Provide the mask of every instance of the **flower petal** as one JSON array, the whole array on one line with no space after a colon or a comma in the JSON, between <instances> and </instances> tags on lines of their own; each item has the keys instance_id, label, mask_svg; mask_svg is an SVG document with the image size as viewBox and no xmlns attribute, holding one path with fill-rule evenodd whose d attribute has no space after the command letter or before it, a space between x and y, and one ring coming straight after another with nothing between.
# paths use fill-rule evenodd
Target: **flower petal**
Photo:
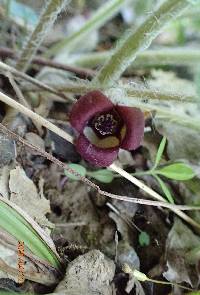
<instances>
[{"instance_id":1,"label":"flower petal","mask_svg":"<svg viewBox=\"0 0 200 295\"><path fill-rule=\"evenodd\" d=\"M115 107L115 108L121 117L123 119L126 126L126 134L124 139L120 147L127 150L133 150L137 149L140 145L143 138L144 132L145 121L143 112L139 109L134 107L118 106Z\"/></svg>"},{"instance_id":2,"label":"flower petal","mask_svg":"<svg viewBox=\"0 0 200 295\"><path fill-rule=\"evenodd\" d=\"M95 166L100 167L106 167L112 164L115 159L116 159L118 154L119 149L117 146L116 148L104 149L96 147L90 143L84 135L80 135L77 140L76 144L76 148L77 150L84 159Z\"/></svg>"},{"instance_id":3,"label":"flower petal","mask_svg":"<svg viewBox=\"0 0 200 295\"><path fill-rule=\"evenodd\" d=\"M82 132L84 128L87 123L96 113L101 112L107 111L113 108L114 107L112 103L104 94L99 91L91 91L83 96L76 102L72 108L70 116L70 122L73 127L80 133Z\"/></svg>"}]
</instances>

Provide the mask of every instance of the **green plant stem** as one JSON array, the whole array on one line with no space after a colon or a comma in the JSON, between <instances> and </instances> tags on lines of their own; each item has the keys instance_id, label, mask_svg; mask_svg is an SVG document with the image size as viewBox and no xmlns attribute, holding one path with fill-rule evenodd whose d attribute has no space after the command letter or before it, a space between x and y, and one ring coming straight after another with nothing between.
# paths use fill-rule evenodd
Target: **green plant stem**
<instances>
[{"instance_id":1,"label":"green plant stem","mask_svg":"<svg viewBox=\"0 0 200 295\"><path fill-rule=\"evenodd\" d=\"M56 45L52 46L45 54L46 57L48 57L56 54L60 52L64 49L68 52L69 52L75 48L77 44L83 40L88 34L102 26L117 13L127 0L110 0L104 3L92 16L81 28L81 29L72 34L56 44Z\"/></svg>"},{"instance_id":2,"label":"green plant stem","mask_svg":"<svg viewBox=\"0 0 200 295\"><path fill-rule=\"evenodd\" d=\"M128 74L132 72L137 68L145 67L166 66L164 65L188 66L192 65L193 66L200 63L200 50L196 49L188 48L175 48L171 49L167 48L163 48L159 49L149 49L143 52L139 52L137 57L133 63L131 63L127 70ZM105 51L103 52L87 53L80 55L75 55L71 57L71 62L79 66L90 68L93 68L103 64L113 53L113 51Z\"/></svg>"},{"instance_id":3,"label":"green plant stem","mask_svg":"<svg viewBox=\"0 0 200 295\"><path fill-rule=\"evenodd\" d=\"M121 96L117 95L110 96L110 99L115 103L123 104L127 106L133 106L141 100L167 100L165 101L171 100L180 102L189 101L196 101L198 98L191 96L185 96L181 94L177 94L175 93L152 89L147 89L142 86L135 84L131 86L126 84L121 84L119 90L123 92L123 100L121 100ZM96 89L103 90L101 86L95 85L97 86L91 84L84 80L78 80L75 82L68 80L64 86L59 86L52 88L53 87L47 85L43 83L36 79L29 76L2 62L0 62L0 71L2 70L3 72L7 71L11 73L17 77L19 77L33 84L42 89L57 95L67 100L70 98L62 93L64 92L76 94L85 94L85 93ZM151 106L150 104L141 104L141 108L149 109L150 110L154 110L155 106ZM30 85L22 89L25 91L37 91L37 89L31 89Z\"/></svg>"},{"instance_id":4,"label":"green plant stem","mask_svg":"<svg viewBox=\"0 0 200 295\"><path fill-rule=\"evenodd\" d=\"M169 285L178 287L182 289L188 290L189 291L193 291L193 289L186 287L176 283L169 282L157 280L149 278L148 277L147 281L158 284Z\"/></svg>"},{"instance_id":5,"label":"green plant stem","mask_svg":"<svg viewBox=\"0 0 200 295\"><path fill-rule=\"evenodd\" d=\"M170 282L157 280L147 277L147 275L141 272L136 269L132 269L128 264L124 264L122 270L126 273L131 274L137 279L142 282L148 281L153 283L167 285L176 286L183 289L187 290L192 291L192 289L184 286L180 285L179 284Z\"/></svg>"},{"instance_id":6,"label":"green plant stem","mask_svg":"<svg viewBox=\"0 0 200 295\"><path fill-rule=\"evenodd\" d=\"M172 92L168 91L164 91L156 89L148 89L136 83L132 85L123 84L116 88L110 88L108 94L109 97L113 102L128 106L134 106L134 104L146 100L168 101L187 102L197 102L197 97ZM101 85L96 85L86 82L82 80L76 82L66 81L66 85L54 87L59 91L64 92L84 94L89 91L96 90L94 89L104 90ZM147 104L141 104L141 108L146 105L145 109L152 109L152 107ZM112 96L112 91L115 91L113 95ZM122 94L124 95L117 95Z\"/></svg>"},{"instance_id":7,"label":"green plant stem","mask_svg":"<svg viewBox=\"0 0 200 295\"><path fill-rule=\"evenodd\" d=\"M191 96L179 93L174 93L171 91L164 91L157 89L148 89L143 86L135 84L135 85L128 86L130 85L122 85L122 90L123 88L126 94L129 98L144 100L170 101L185 102L190 102L194 101L196 102L198 98L192 95ZM123 100L120 102L123 103Z\"/></svg>"},{"instance_id":8,"label":"green plant stem","mask_svg":"<svg viewBox=\"0 0 200 295\"><path fill-rule=\"evenodd\" d=\"M159 97L165 99L169 98L170 99L176 97L177 100L182 101L192 99L189 97L182 99L182 95L164 94L166 93L156 92L152 90L148 90L141 88L141 90L136 89L131 89L130 86L124 87L128 89L129 93L132 93L132 97L116 95L110 96L112 102L128 106L136 106L144 110L151 111L157 111L157 113L164 117L168 120L170 119L180 124L188 126L199 131L200 129L200 119L195 119L186 115L180 114L165 107L149 103L148 104L140 102L143 99L150 98L154 99ZM15 75L19 76L24 79L44 89L60 96L66 99L68 98L61 92L63 91L67 92L83 94L89 91L96 89L97 88L89 83L81 82L74 83L72 82L68 82L68 86L60 87L58 91L57 91L46 85L24 74L17 71L13 68L1 62L0 63L0 68L3 70L9 71ZM139 96L140 100L134 98L134 94L137 98ZM27 89L30 90L30 85ZM120 87L123 89L123 85ZM99 86L97 89L101 89ZM37 89L32 89L35 91Z\"/></svg>"},{"instance_id":9,"label":"green plant stem","mask_svg":"<svg viewBox=\"0 0 200 295\"><path fill-rule=\"evenodd\" d=\"M172 109L148 102L149 103L143 103L138 100L133 99L129 97L125 97L121 98L116 96L114 98L114 95L111 99L113 103L117 103L122 105L138 107L144 110L149 111L156 111L157 113L157 118L158 116L162 118L162 121L165 120L169 121L170 120L176 123L184 126L189 127L195 130L200 131L200 119L198 118L194 118L188 115L183 114L178 112L178 109Z\"/></svg>"},{"instance_id":10,"label":"green plant stem","mask_svg":"<svg viewBox=\"0 0 200 295\"><path fill-rule=\"evenodd\" d=\"M58 15L65 6L69 1L70 0L49 0L40 17L39 21L27 42L20 55L20 57L16 65L16 69L21 70L25 72L27 69L33 58L36 53L37 50L41 44L49 30L50 30L56 19Z\"/></svg>"},{"instance_id":11,"label":"green plant stem","mask_svg":"<svg viewBox=\"0 0 200 295\"><path fill-rule=\"evenodd\" d=\"M106 88L111 86L117 82L121 75L127 68L136 58L139 53L143 51L149 47L151 43L160 32L170 21L174 19L178 16L188 7L192 6L192 2L187 0L167 0L162 2L161 6L144 21L142 25L135 30L133 29L122 37L116 49L111 57L98 73L92 83L99 83Z\"/></svg>"},{"instance_id":12,"label":"green plant stem","mask_svg":"<svg viewBox=\"0 0 200 295\"><path fill-rule=\"evenodd\" d=\"M152 174L152 170L148 170L148 171L137 172L133 173L128 173L133 176L138 176L151 175L152 177L153 172ZM120 174L114 174L114 176L115 178L122 177ZM91 175L92 177L92 172Z\"/></svg>"}]
</instances>

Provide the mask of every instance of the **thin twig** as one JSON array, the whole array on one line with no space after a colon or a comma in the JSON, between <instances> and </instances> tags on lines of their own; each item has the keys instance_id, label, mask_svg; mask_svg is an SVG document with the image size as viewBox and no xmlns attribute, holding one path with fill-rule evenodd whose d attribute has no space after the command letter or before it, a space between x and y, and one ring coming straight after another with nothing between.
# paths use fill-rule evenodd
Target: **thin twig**
<instances>
[{"instance_id":1,"label":"thin twig","mask_svg":"<svg viewBox=\"0 0 200 295\"><path fill-rule=\"evenodd\" d=\"M131 219L121 212L120 211L119 209L114 206L114 205L109 202L107 202L106 205L118 216L132 229L134 228L139 232L141 232L141 230Z\"/></svg>"},{"instance_id":2,"label":"thin twig","mask_svg":"<svg viewBox=\"0 0 200 295\"><path fill-rule=\"evenodd\" d=\"M96 72L90 69L86 69L81 67L73 66L57 62L56 61L40 57L41 56L37 56L33 58L32 63L37 65L46 66L53 68L60 69L66 71L71 72L82 78L90 78L94 76ZM18 57L18 55L13 50L6 47L0 47L0 57L6 58L7 57L14 58L12 59L17 59Z\"/></svg>"},{"instance_id":3,"label":"thin twig","mask_svg":"<svg viewBox=\"0 0 200 295\"><path fill-rule=\"evenodd\" d=\"M14 79L12 74L11 72L7 72L4 74L8 77L9 81L13 88L17 96L20 103L24 105L28 108L31 108L29 104L25 99L22 93Z\"/></svg>"},{"instance_id":4,"label":"thin twig","mask_svg":"<svg viewBox=\"0 0 200 295\"><path fill-rule=\"evenodd\" d=\"M0 123L0 128L4 134L5 134L11 138L19 142L33 151L35 151L42 156L49 160L63 169L67 170L70 173L77 177L82 181L94 189L101 195L103 195L113 199L129 202L152 206L163 207L176 211L177 214L189 223L194 226L200 229L200 225L192 219L182 212L179 210L200 210L200 207L196 206L176 205L171 204L166 202L153 201L135 198L126 197L126 196L117 195L101 190L101 188L85 177L82 176L66 164L62 162L45 151L37 147L25 140L21 137L5 127L5 126Z\"/></svg>"},{"instance_id":5,"label":"thin twig","mask_svg":"<svg viewBox=\"0 0 200 295\"><path fill-rule=\"evenodd\" d=\"M74 100L67 96L65 94L58 90L56 90L49 86L43 83L38 80L31 77L26 74L23 73L8 65L0 61L0 71L8 71L12 73L14 75L18 76L18 77L23 79L35 85L44 90L54 94L58 96L63 98L63 99L67 100L71 99L73 102Z\"/></svg>"}]
</instances>

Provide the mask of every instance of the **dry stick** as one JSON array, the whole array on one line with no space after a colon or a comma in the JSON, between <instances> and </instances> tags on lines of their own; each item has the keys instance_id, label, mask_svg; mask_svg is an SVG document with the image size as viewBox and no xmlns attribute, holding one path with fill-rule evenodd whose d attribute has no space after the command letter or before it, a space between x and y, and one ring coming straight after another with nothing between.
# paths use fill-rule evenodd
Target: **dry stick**
<instances>
[{"instance_id":1,"label":"dry stick","mask_svg":"<svg viewBox=\"0 0 200 295\"><path fill-rule=\"evenodd\" d=\"M13 88L17 96L20 103L24 105L28 108L30 108L30 105L29 104L25 99L22 93L14 79L12 73L9 71L5 73L5 74L9 80L9 81Z\"/></svg>"},{"instance_id":2,"label":"dry stick","mask_svg":"<svg viewBox=\"0 0 200 295\"><path fill-rule=\"evenodd\" d=\"M73 143L73 138L64 131L47 120L30 110L20 104L6 95L0 92L0 100L12 107L16 109L20 112L26 115L32 119L37 121L40 124L58 135L70 142ZM112 165L111 168L118 173L149 194L157 199L162 200L161 202L156 202L157 206L165 206L163 207L169 208L173 211L183 219L192 225L198 228L200 228L200 224L199 224L182 212L180 211L180 207L178 207L179 209L173 205L166 202L166 200L156 193L152 190L152 192L148 187L144 185L138 180L126 172L122 169L117 167L114 165ZM91 184L101 193L103 192L96 186L90 181L86 178L84 178L86 183L91 186ZM119 197L115 197L115 199L132 202L129 198L122 196L117 196ZM106 197L107 196L112 198L114 196L112 194L106 193ZM189 207L193 209L199 209L196 207ZM139 201L142 205L140 198L138 202L139 204ZM148 203L152 201L144 201ZM182 206L181 208L186 208Z\"/></svg>"},{"instance_id":3,"label":"dry stick","mask_svg":"<svg viewBox=\"0 0 200 295\"><path fill-rule=\"evenodd\" d=\"M0 92L0 100L6 104L27 116L33 120L34 120L40 124L53 132L57 134L69 142L73 143L73 137L68 134L64 131L41 116L35 113L29 109L19 103L13 99L4 94Z\"/></svg>"},{"instance_id":4,"label":"dry stick","mask_svg":"<svg viewBox=\"0 0 200 295\"><path fill-rule=\"evenodd\" d=\"M58 96L58 97L62 97L64 100L69 99L71 99L73 102L74 100L70 98L63 93L54 89L39 81L38 80L31 77L26 74L23 73L8 65L0 61L0 71L8 71L13 74L37 86L45 90Z\"/></svg>"},{"instance_id":5,"label":"dry stick","mask_svg":"<svg viewBox=\"0 0 200 295\"><path fill-rule=\"evenodd\" d=\"M152 201L143 199L133 198L128 197L109 193L103 190L101 190L99 186L95 184L87 178L81 175L73 169L50 154L38 147L30 143L26 140L12 131L7 128L7 127L0 123L0 128L4 134L5 134L11 138L19 142L30 149L38 154L39 154L52 162L63 169L67 170L70 174L72 174L94 189L100 194L106 196L110 198L129 202L141 204L146 205L156 206L168 208L173 210L176 208L180 210L200 210L200 207L196 206L178 205L174 205L166 202ZM199 226L200 228L200 225L196 224Z\"/></svg>"},{"instance_id":6,"label":"dry stick","mask_svg":"<svg viewBox=\"0 0 200 295\"><path fill-rule=\"evenodd\" d=\"M32 63L38 65L48 66L49 67L71 72L83 78L90 78L94 76L96 72L90 69L86 69L81 67L73 66L61 63L51 60L37 56L33 58ZM0 47L0 57L6 58L7 57L17 59L18 57L14 50L4 47Z\"/></svg>"}]
</instances>

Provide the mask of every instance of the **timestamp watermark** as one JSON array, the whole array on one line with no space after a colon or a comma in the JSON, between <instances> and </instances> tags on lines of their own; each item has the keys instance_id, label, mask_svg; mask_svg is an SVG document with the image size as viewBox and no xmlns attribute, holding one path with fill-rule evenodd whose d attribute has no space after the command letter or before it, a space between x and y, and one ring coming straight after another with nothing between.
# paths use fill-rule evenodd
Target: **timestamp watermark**
<instances>
[{"instance_id":1,"label":"timestamp watermark","mask_svg":"<svg viewBox=\"0 0 200 295\"><path fill-rule=\"evenodd\" d=\"M25 280L25 265L24 248L24 242L22 241L18 241L17 249L18 259L17 264L18 262L18 284L23 284Z\"/></svg>"}]
</instances>

